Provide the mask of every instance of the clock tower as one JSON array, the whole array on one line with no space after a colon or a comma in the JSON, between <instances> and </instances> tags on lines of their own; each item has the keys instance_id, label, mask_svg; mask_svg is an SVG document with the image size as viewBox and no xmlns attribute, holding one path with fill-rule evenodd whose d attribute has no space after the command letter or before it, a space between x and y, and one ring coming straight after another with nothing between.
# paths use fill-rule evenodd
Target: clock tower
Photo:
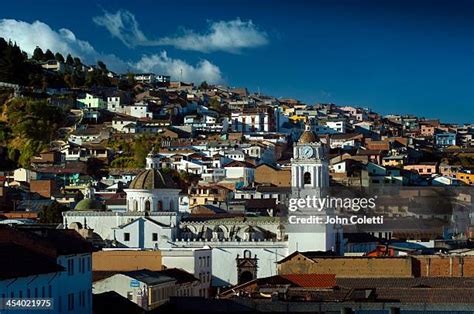
<instances>
[{"instance_id":1,"label":"clock tower","mask_svg":"<svg viewBox=\"0 0 474 314\"><path fill-rule=\"evenodd\" d=\"M305 126L305 130L300 137L298 141L294 146L293 151L293 157L291 161L291 168L293 193L297 193L300 197L304 197L307 195L314 195L321 196L321 190L327 189L329 186L329 170L327 156L327 150L326 145L322 144L318 136L313 132L312 127L308 122Z\"/></svg>"},{"instance_id":2,"label":"clock tower","mask_svg":"<svg viewBox=\"0 0 474 314\"><path fill-rule=\"evenodd\" d=\"M306 123L304 131L297 142L294 144L293 153L293 157L291 161L291 171L292 199L304 199L325 198L328 194L329 182L328 151L327 147L321 142L319 138L313 131L313 127L310 123ZM336 250L336 231L333 225L329 225L322 223L312 223L308 224L296 223L291 223L289 220L287 229L289 245L289 255L295 251L321 251ZM295 211L289 211L288 215L303 218L320 216L325 222L327 216L332 214L333 210L329 208L324 208L320 210L310 206L299 207Z\"/></svg>"}]
</instances>

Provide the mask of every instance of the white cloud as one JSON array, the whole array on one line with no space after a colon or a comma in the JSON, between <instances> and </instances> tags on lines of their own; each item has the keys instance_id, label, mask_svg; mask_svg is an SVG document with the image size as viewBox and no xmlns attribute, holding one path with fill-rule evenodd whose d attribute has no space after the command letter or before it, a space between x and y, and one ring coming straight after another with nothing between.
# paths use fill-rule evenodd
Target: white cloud
<instances>
[{"instance_id":1,"label":"white cloud","mask_svg":"<svg viewBox=\"0 0 474 314\"><path fill-rule=\"evenodd\" d=\"M170 58L164 50L161 54L146 56L142 56L137 62L131 61L125 61L114 55L98 52L89 42L78 39L72 31L64 28L55 31L48 25L42 22L38 21L31 23L10 19L0 19L0 36L7 40L11 40L19 45L21 49L31 55L37 46L41 47L44 50L49 49L54 52L59 52L65 56L69 53L80 58L85 64L94 64L99 60L105 62L110 69L117 72L134 71L152 71L160 74L171 75L173 79L179 79L182 70L183 80L196 82L198 83L204 80L215 83L223 81L219 67L206 60L203 60L194 65L189 64L183 60Z\"/></svg>"},{"instance_id":2,"label":"white cloud","mask_svg":"<svg viewBox=\"0 0 474 314\"><path fill-rule=\"evenodd\" d=\"M155 39L148 39L140 29L139 25L132 13L126 10L120 10L115 13L105 11L103 15L92 18L96 24L104 27L109 31L112 36L117 38L123 42L127 47L146 46L172 46L179 49L204 52L223 51L237 53L246 48L252 48L262 46L268 44L268 37L265 31L260 31L256 25L250 20L244 21L239 18L228 21L209 22L209 26L206 32L202 33L187 29L183 29L180 34Z\"/></svg>"},{"instance_id":3,"label":"white cloud","mask_svg":"<svg viewBox=\"0 0 474 314\"><path fill-rule=\"evenodd\" d=\"M53 30L46 24L39 21L36 21L31 24L23 21L19 21L12 19L2 19L0 22L0 36L15 42L25 51L31 55L36 47L39 46L44 50L49 49L55 52L59 52L63 54L70 53L85 55L91 55L96 53L93 47L88 42L79 40L75 37L74 33L67 29L62 28L57 32Z\"/></svg>"},{"instance_id":4,"label":"white cloud","mask_svg":"<svg viewBox=\"0 0 474 314\"><path fill-rule=\"evenodd\" d=\"M115 13L116 14L105 11L103 16L97 16L93 18L94 23L107 29L113 37L115 37L122 41L125 45L129 47L133 47L141 45L146 45L150 42L139 28L139 25L134 16L131 12L124 10L120 10Z\"/></svg>"},{"instance_id":5,"label":"white cloud","mask_svg":"<svg viewBox=\"0 0 474 314\"><path fill-rule=\"evenodd\" d=\"M239 18L229 21L210 22L209 29L205 34L196 33L192 30L184 30L183 34L172 37L159 38L158 43L161 45L168 45L185 50L202 51L200 52L224 51L236 53L245 48L251 48L266 45L268 42L267 34L258 30L251 20L247 21L243 21Z\"/></svg>"},{"instance_id":6,"label":"white cloud","mask_svg":"<svg viewBox=\"0 0 474 314\"><path fill-rule=\"evenodd\" d=\"M133 64L136 69L143 72L166 73L179 81L182 75L184 81L203 82L201 81L206 81L210 83L218 83L223 82L223 80L220 69L218 67L207 60L202 60L193 66L180 59L173 59L169 57L165 51L164 51L159 54L144 56L137 62Z\"/></svg>"}]
</instances>

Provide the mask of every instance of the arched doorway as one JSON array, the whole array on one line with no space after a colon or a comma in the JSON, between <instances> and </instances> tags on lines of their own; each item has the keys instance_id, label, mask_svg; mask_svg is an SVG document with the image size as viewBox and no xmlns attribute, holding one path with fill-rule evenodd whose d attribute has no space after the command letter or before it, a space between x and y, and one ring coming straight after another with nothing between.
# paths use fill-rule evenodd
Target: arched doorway
<instances>
[{"instance_id":1,"label":"arched doorway","mask_svg":"<svg viewBox=\"0 0 474 314\"><path fill-rule=\"evenodd\" d=\"M309 172L305 172L303 177L304 181L305 186L307 184L311 184L311 174Z\"/></svg>"},{"instance_id":2,"label":"arched doorway","mask_svg":"<svg viewBox=\"0 0 474 314\"><path fill-rule=\"evenodd\" d=\"M150 212L151 210L151 204L149 200L146 200L145 203L145 212Z\"/></svg>"},{"instance_id":3,"label":"arched doorway","mask_svg":"<svg viewBox=\"0 0 474 314\"><path fill-rule=\"evenodd\" d=\"M236 262L238 278L238 284L241 284L253 280L257 278L258 259L255 254L254 258L249 250L245 250L242 258L237 254Z\"/></svg>"},{"instance_id":4,"label":"arched doorway","mask_svg":"<svg viewBox=\"0 0 474 314\"><path fill-rule=\"evenodd\" d=\"M253 276L253 274L249 271L245 271L240 274L239 283L240 284L242 284L250 281L254 279Z\"/></svg>"}]
</instances>

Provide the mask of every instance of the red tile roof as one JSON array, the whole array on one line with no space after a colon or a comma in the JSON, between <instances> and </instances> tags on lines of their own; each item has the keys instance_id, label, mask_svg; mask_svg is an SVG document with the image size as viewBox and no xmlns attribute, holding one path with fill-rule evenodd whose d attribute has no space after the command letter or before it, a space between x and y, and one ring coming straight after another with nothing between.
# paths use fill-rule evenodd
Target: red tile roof
<instances>
[{"instance_id":1,"label":"red tile roof","mask_svg":"<svg viewBox=\"0 0 474 314\"><path fill-rule=\"evenodd\" d=\"M327 288L332 288L336 286L336 278L335 274L289 274L280 276L290 281L296 285L300 287L305 287L310 288L308 287Z\"/></svg>"}]
</instances>

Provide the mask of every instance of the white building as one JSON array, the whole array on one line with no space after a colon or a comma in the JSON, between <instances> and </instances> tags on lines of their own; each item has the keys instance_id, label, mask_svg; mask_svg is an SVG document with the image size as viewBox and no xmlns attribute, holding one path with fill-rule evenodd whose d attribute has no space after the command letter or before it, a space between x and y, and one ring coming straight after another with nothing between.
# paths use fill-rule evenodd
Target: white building
<instances>
[{"instance_id":1,"label":"white building","mask_svg":"<svg viewBox=\"0 0 474 314\"><path fill-rule=\"evenodd\" d=\"M169 263L174 267L181 267L196 275L197 268L202 282L208 282L207 271L196 265L196 258L189 253L181 253L187 250L198 250L208 246L213 249L208 265L207 256L199 265L212 268L212 286L223 286L240 283L260 277L272 276L277 274L276 262L296 251L339 251L336 238L341 235L333 225L317 225L307 228L303 226L289 224L280 217L263 216L259 217L233 217L206 219L180 212L175 205L179 197L179 190L175 189L168 176L155 168L146 170L135 178L127 191L127 212L117 213L96 211L92 210L64 212L64 225L84 224L84 228L90 228L103 239L121 247L156 248L164 251L164 264ZM309 196L324 196L329 184L329 173L326 148L312 131L307 128L294 148L294 157L292 161L292 198L299 198ZM253 166L239 161L235 161L225 167L226 177L245 183L253 182ZM179 265L178 256L188 255ZM323 215L330 214L330 209L319 213Z\"/></svg>"},{"instance_id":2,"label":"white building","mask_svg":"<svg viewBox=\"0 0 474 314\"><path fill-rule=\"evenodd\" d=\"M87 93L86 94L84 98L78 98L77 100L78 104L81 108L88 109L106 109L107 107L107 102L105 101L104 100L102 96L95 95Z\"/></svg>"},{"instance_id":3,"label":"white building","mask_svg":"<svg viewBox=\"0 0 474 314\"><path fill-rule=\"evenodd\" d=\"M162 264L168 268L180 268L193 275L199 279L198 295L204 297L209 297L209 288L211 287L212 277L212 248L205 246L202 248L166 248L160 250L162 258Z\"/></svg>"},{"instance_id":4,"label":"white building","mask_svg":"<svg viewBox=\"0 0 474 314\"><path fill-rule=\"evenodd\" d=\"M26 228L18 230L3 225L0 229L0 258L4 261L8 260L10 266L2 268L1 272L5 272L0 281L0 295L1 299L12 298L44 298L51 299L52 307L56 313L92 313L92 261L91 254L93 249L91 245L80 237L75 231L39 228L30 231Z\"/></svg>"},{"instance_id":5,"label":"white building","mask_svg":"<svg viewBox=\"0 0 474 314\"><path fill-rule=\"evenodd\" d=\"M177 295L177 279L162 274L158 271L153 271L144 269L134 271L122 272L98 281L94 282L94 294L98 294L110 291L114 291L146 310L151 310L160 306L168 302L170 297Z\"/></svg>"},{"instance_id":6,"label":"white building","mask_svg":"<svg viewBox=\"0 0 474 314\"><path fill-rule=\"evenodd\" d=\"M153 115L153 113L148 110L148 104L144 103L136 103L134 104L126 107L126 113L131 116L133 117L140 118L147 118L152 119Z\"/></svg>"},{"instance_id":7,"label":"white building","mask_svg":"<svg viewBox=\"0 0 474 314\"><path fill-rule=\"evenodd\" d=\"M273 121L273 114L271 114L271 110L266 108L253 108L240 111L235 111L231 113L231 120L232 130L235 132L249 133L254 132L266 132L275 131L275 121Z\"/></svg>"}]
</instances>

